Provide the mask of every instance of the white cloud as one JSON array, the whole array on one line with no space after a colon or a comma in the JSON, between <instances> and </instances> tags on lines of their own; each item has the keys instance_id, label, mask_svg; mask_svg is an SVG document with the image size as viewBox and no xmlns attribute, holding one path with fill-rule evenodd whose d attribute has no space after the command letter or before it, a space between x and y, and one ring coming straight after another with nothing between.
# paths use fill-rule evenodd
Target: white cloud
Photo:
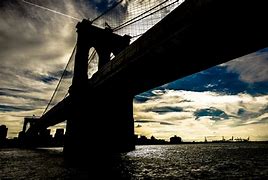
<instances>
[{"instance_id":1,"label":"white cloud","mask_svg":"<svg viewBox=\"0 0 268 180\"><path fill-rule=\"evenodd\" d=\"M191 91L157 90L152 93L156 94L144 103L138 103L134 102L134 119L139 120L144 119L148 121L155 121L172 123L173 125L166 126L159 123L135 123L143 126L135 129L137 134L150 136L153 135L157 137L167 139L172 136L175 135L181 136L184 140L204 140L204 136L209 136L210 140L215 139L221 139L221 136L235 136L245 138L249 136L253 139L258 140L262 138L268 138L268 133L259 129L263 130L262 126L267 126L267 122L262 121L262 119L267 117L267 113L263 110L267 107L268 95L256 96L255 97L247 94L240 94L234 95L220 94L213 92L195 92ZM207 115L200 116L197 121L194 113L198 110L207 108L216 108L219 112L223 111L228 117L228 119L216 118ZM184 110L180 112L168 112L160 114L152 111L155 108L163 107L163 103L166 106L179 107ZM243 115L238 113L241 108L248 112L251 112L251 118L243 118ZM252 131L247 131L250 127Z\"/></svg>"},{"instance_id":2,"label":"white cloud","mask_svg":"<svg viewBox=\"0 0 268 180\"><path fill-rule=\"evenodd\" d=\"M238 73L241 80L248 83L263 82L268 82L268 75L267 77L268 71L268 51L263 51L265 52L256 52L239 58L229 62L225 64L228 68L227 68L230 72L234 72Z\"/></svg>"}]
</instances>

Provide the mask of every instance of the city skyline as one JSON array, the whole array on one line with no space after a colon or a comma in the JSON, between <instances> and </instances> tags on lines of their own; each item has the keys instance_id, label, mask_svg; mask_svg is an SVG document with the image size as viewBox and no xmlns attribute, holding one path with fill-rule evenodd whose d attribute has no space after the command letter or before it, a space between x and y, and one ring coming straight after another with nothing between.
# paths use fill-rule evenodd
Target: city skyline
<instances>
[{"instance_id":1,"label":"city skyline","mask_svg":"<svg viewBox=\"0 0 268 180\"><path fill-rule=\"evenodd\" d=\"M167 139L175 134L186 140L203 140L204 136L213 138L224 136L246 137L250 136L252 140L268 140L268 75L268 48L256 52L215 67L161 86L136 96L133 101L134 107L135 130L136 134L148 136L153 135L158 138ZM0 1L0 8L0 58L0 88L0 124L5 124L9 129L8 137L15 137L22 128L24 116L41 115L45 108L53 92L75 44L76 38L75 26L78 21L28 5L22 1ZM72 1L56 2L52 0L34 2L38 4L78 18L95 17L112 4L96 1ZM65 127L64 122L52 128L52 133L57 128ZM127 2L121 7L127 7Z\"/></svg>"}]
</instances>

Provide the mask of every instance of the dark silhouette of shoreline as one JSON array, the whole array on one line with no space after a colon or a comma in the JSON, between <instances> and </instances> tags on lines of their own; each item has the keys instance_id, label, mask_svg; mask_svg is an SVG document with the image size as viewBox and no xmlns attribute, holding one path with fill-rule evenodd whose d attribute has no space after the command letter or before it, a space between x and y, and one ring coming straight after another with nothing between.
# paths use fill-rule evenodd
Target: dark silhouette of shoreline
<instances>
[{"instance_id":1,"label":"dark silhouette of shoreline","mask_svg":"<svg viewBox=\"0 0 268 180\"><path fill-rule=\"evenodd\" d=\"M65 134L64 133L64 129L56 129L56 132L54 136L51 135L49 129L45 130L44 132L39 134L37 138L36 136L32 142L27 141L23 132L24 131L20 132L18 138L16 137L12 139L8 139L7 136L8 128L4 125L0 125L0 148L18 148L33 147L31 148L40 147L63 147L64 145ZM221 140L219 140L207 141L206 136L204 141L193 141L191 142L187 141L183 141L181 137L175 135L172 137L170 137L169 141L167 141L163 139L158 139L153 136L152 135L149 139L145 136L141 135L142 136L135 135L135 145L158 145L181 144L202 144L225 143L268 143L268 141L249 141L249 138L245 139L239 138L235 138L234 140L233 136L231 139L225 140L223 136Z\"/></svg>"}]
</instances>

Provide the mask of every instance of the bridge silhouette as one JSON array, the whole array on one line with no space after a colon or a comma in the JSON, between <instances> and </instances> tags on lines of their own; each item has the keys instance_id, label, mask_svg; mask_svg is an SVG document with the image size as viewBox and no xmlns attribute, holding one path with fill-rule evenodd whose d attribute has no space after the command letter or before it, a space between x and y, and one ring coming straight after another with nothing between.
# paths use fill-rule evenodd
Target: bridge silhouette
<instances>
[{"instance_id":1,"label":"bridge silhouette","mask_svg":"<svg viewBox=\"0 0 268 180\"><path fill-rule=\"evenodd\" d=\"M222 0L186 0L158 23L147 31L129 46L130 37L115 34L110 28L103 29L94 25L89 20L83 20L77 24L77 31L78 35L75 56L74 73L69 95L46 112L24 133L30 139L46 128L67 120L66 135L64 152L68 158L75 154L82 157L93 149L97 151L107 150L117 152L128 151L134 149L133 99L135 95L164 84L222 63L258 50L268 46L268 29L265 24L267 16L267 11L264 1L247 1L238 0L234 1ZM90 47L94 47L99 57L99 70L88 80L88 55ZM110 58L112 52L115 56L111 61Z\"/></svg>"}]
</instances>

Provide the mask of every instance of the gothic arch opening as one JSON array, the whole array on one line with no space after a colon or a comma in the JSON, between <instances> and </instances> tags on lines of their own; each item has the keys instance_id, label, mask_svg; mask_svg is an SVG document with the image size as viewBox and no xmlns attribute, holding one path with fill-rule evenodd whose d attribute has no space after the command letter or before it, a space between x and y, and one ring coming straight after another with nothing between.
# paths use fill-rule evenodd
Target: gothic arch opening
<instances>
[{"instance_id":1,"label":"gothic arch opening","mask_svg":"<svg viewBox=\"0 0 268 180\"><path fill-rule=\"evenodd\" d=\"M98 53L97 53L95 48L93 47L89 49L88 64L88 78L91 78L95 72L96 73L98 70L98 66L99 58Z\"/></svg>"}]
</instances>

